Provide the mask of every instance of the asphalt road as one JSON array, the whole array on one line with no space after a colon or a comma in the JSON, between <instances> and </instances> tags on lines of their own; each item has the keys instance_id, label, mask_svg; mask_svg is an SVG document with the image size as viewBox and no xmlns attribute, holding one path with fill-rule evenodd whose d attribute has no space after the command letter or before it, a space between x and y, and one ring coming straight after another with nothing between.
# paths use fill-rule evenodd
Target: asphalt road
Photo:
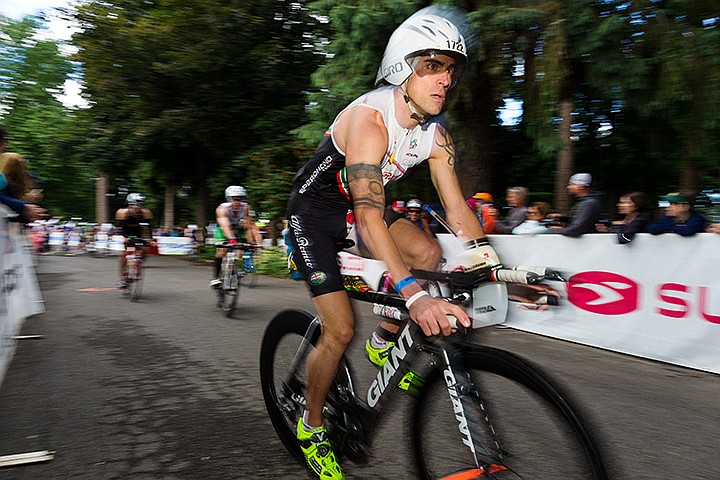
<instances>
[{"instance_id":1,"label":"asphalt road","mask_svg":"<svg viewBox=\"0 0 720 480\"><path fill-rule=\"evenodd\" d=\"M41 339L21 340L0 392L0 456L48 449L57 452L50 462L0 469L0 479L164 479L168 480L265 479L307 478L303 468L288 455L276 437L264 410L258 375L259 344L266 323L279 310L290 307L312 309L303 285L294 282L263 277L255 290L243 290L239 310L231 320L222 315L208 286L210 266L193 266L179 258L152 257L141 302L131 303L114 290L116 258L39 256L37 271L48 312L25 321L22 335L42 335ZM505 329L490 328L483 335L484 341L527 356L560 379L592 416L612 464L612 479L720 479L720 382L717 376ZM344 465L349 479L412 479L403 424L408 403L401 394L379 429L368 466ZM363 387L374 372L361 355L360 341L349 352ZM364 339L376 323L364 309L357 336Z\"/></svg>"}]
</instances>

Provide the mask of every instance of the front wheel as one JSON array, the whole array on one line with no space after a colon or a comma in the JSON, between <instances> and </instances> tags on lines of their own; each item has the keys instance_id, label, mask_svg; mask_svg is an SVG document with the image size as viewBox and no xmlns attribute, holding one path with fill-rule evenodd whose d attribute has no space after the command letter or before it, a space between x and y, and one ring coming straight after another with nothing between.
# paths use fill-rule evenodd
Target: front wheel
<instances>
[{"instance_id":1,"label":"front wheel","mask_svg":"<svg viewBox=\"0 0 720 480\"><path fill-rule=\"evenodd\" d=\"M256 254L251 252L249 255L245 254L242 259L243 265L243 273L241 279L241 283L245 286L249 288L254 288L258 285L259 276L257 272L256 263Z\"/></svg>"},{"instance_id":2,"label":"front wheel","mask_svg":"<svg viewBox=\"0 0 720 480\"><path fill-rule=\"evenodd\" d=\"M128 276L126 289L129 296L130 300L135 302L139 301L142 291L143 282L142 273L142 260L134 260L128 263Z\"/></svg>"},{"instance_id":3,"label":"front wheel","mask_svg":"<svg viewBox=\"0 0 720 480\"><path fill-rule=\"evenodd\" d=\"M223 312L226 317L231 317L234 311L240 291L240 283L238 279L238 274L234 264L229 264L223 270L223 282L218 292L220 297L220 302Z\"/></svg>"},{"instance_id":4,"label":"front wheel","mask_svg":"<svg viewBox=\"0 0 720 480\"><path fill-rule=\"evenodd\" d=\"M599 450L588 428L565 394L539 369L516 355L489 347L469 346L462 356L474 390L464 395L447 383L452 384L452 375L437 371L429 378L417 401L412 426L415 459L421 478L432 479L454 478L537 479L588 479L599 480L608 478ZM469 430L482 430L483 443L492 460L483 472L473 459L468 448ZM461 405L473 408L480 425L473 426L462 414Z\"/></svg>"}]
</instances>

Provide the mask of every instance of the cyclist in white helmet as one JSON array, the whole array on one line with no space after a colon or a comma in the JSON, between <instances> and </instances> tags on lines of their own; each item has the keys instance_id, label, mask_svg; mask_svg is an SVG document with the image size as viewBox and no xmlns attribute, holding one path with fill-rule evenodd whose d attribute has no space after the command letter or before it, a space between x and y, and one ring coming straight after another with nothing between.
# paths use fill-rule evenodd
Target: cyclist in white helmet
<instances>
[{"instance_id":1,"label":"cyclist in white helmet","mask_svg":"<svg viewBox=\"0 0 720 480\"><path fill-rule=\"evenodd\" d=\"M115 217L120 223L122 234L125 239L125 246L132 242L134 246L140 250L142 258L146 257L149 247L149 242L151 239L151 234L150 227L148 223L153 217L152 212L143 206L145 197L139 193L131 193L126 196L127 207L118 210ZM117 284L118 288L125 288L127 276L126 252L124 249L119 258L120 279Z\"/></svg>"},{"instance_id":2,"label":"cyclist in white helmet","mask_svg":"<svg viewBox=\"0 0 720 480\"><path fill-rule=\"evenodd\" d=\"M216 245L224 244L227 240L228 244L236 244L239 238L244 238L248 242L262 244L262 237L252 216L253 210L251 206L247 201L247 190L241 186L231 185L225 189L226 202L220 204L216 209L216 220L217 224L214 235ZM215 288L221 285L220 274L223 259L226 253L226 248L216 248L214 275L210 282L210 287Z\"/></svg>"},{"instance_id":3,"label":"cyclist in white helmet","mask_svg":"<svg viewBox=\"0 0 720 480\"><path fill-rule=\"evenodd\" d=\"M307 408L297 425L297 436L309 466L321 479L344 478L323 426L323 405L341 358L353 336L355 319L349 298L344 289L336 257L337 247L346 243L356 233L354 242L362 253L385 262L396 291L405 298L411 315L427 335L450 334L452 330L446 315L453 315L465 326L470 327L470 319L460 307L429 296L410 273L410 267L433 271L439 263L442 249L434 238L385 207L385 184L399 179L411 168L426 160L449 222L456 234L466 242L466 257L475 264L493 266L500 263L475 216L466 203L455 170L457 154L453 140L437 117L444 110L451 89L458 80L467 58L465 39L455 24L430 6L416 13L399 26L389 40L377 77L377 83L389 84L361 96L337 115L312 159L297 173L288 209L290 240L294 251L292 260L308 283L315 307L322 321L321 336L307 363ZM384 324L365 346L370 360L381 367L396 335L396 325Z\"/></svg>"}]
</instances>

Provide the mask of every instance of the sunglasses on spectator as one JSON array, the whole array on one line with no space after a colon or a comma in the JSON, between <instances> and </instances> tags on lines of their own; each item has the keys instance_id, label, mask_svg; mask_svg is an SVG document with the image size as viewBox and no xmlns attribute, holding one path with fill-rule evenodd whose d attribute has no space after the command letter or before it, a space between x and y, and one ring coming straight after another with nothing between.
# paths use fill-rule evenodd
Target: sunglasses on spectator
<instances>
[{"instance_id":1,"label":"sunglasses on spectator","mask_svg":"<svg viewBox=\"0 0 720 480\"><path fill-rule=\"evenodd\" d=\"M407 209L408 213L421 213L421 210L417 209Z\"/></svg>"}]
</instances>

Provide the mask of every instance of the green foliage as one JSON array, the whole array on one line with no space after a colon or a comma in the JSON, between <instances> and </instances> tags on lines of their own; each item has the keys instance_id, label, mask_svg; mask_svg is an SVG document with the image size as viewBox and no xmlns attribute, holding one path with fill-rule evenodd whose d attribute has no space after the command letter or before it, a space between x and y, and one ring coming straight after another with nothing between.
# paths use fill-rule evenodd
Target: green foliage
<instances>
[{"instance_id":1,"label":"green foliage","mask_svg":"<svg viewBox=\"0 0 720 480\"><path fill-rule=\"evenodd\" d=\"M259 274L268 275L280 278L290 278L287 262L287 257L283 249L279 247L274 247L272 248L264 249L260 257L256 263L256 267Z\"/></svg>"},{"instance_id":2,"label":"green foliage","mask_svg":"<svg viewBox=\"0 0 720 480\"><path fill-rule=\"evenodd\" d=\"M43 180L44 198L42 204L54 216L81 216L90 219L94 214L93 172L81 158L75 156L73 150L77 138L85 133L76 130L76 119L60 102L56 97L71 71L71 63L60 54L59 44L54 41L38 39L39 22L31 18L16 21L0 18L0 115L12 139L9 149L25 156L29 161L29 167Z\"/></svg>"},{"instance_id":3,"label":"green foliage","mask_svg":"<svg viewBox=\"0 0 720 480\"><path fill-rule=\"evenodd\" d=\"M359 95L372 87L385 44L393 30L410 14L432 2L415 0L323 0L293 2L288 0L170 0L154 1L112 0L83 2L71 16L84 28L72 41L81 49L74 57L75 67L60 55L57 43L37 39L38 19L0 20L0 113L13 138L12 148L29 157L32 167L47 181L45 202L54 214L93 217L93 178L101 173L147 193L155 211L162 211L164 187L173 186L190 196L178 202L184 218L199 210L211 214L229 183L247 187L253 207L275 221L283 219L293 173L305 162L338 112ZM478 40L446 116L461 153L457 168L465 194L483 188L501 199L507 185L527 185L532 192L552 192L558 152L564 144L573 151L575 169L591 171L611 199L622 191L643 190L651 195L682 185L720 184L720 32L715 2L708 0L666 2L606 0L528 1L459 0L439 2L464 8L469 14L467 36ZM68 76L81 71L91 108L69 112L53 97ZM426 165L417 169L410 181L388 187L388 198L435 200ZM501 126L496 112L506 98L523 101L523 118L517 125ZM560 138L560 103L573 104L571 138Z\"/></svg>"}]
</instances>

